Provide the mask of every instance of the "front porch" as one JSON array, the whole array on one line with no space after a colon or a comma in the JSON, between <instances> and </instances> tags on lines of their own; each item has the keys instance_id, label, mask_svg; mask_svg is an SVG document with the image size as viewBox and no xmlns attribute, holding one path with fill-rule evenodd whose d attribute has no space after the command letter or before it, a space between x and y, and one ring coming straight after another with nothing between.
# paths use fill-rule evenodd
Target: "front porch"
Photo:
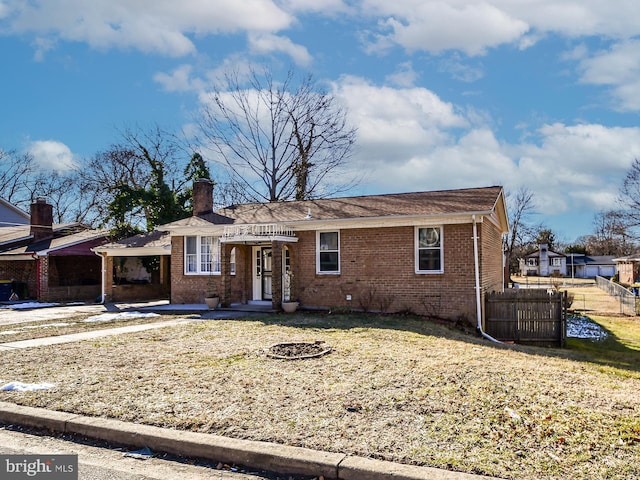
<instances>
[{"instance_id":1,"label":"front porch","mask_svg":"<svg viewBox=\"0 0 640 480\"><path fill-rule=\"evenodd\" d=\"M288 301L292 296L290 280L296 243L298 239L291 228L277 224L258 224L256 225L225 226L223 235L220 239L220 279L221 287L220 296L222 308L244 309L246 311L260 311L265 310L280 311L283 301Z\"/></svg>"}]
</instances>

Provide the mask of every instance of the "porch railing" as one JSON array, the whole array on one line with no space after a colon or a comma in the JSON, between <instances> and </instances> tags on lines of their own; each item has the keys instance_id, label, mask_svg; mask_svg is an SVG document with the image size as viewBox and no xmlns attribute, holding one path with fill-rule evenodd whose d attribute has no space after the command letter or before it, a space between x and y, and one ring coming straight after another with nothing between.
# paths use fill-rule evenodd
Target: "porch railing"
<instances>
[{"instance_id":1,"label":"porch railing","mask_svg":"<svg viewBox=\"0 0 640 480\"><path fill-rule=\"evenodd\" d=\"M261 237L267 238L282 237L296 238L293 229L285 225L277 224L247 224L245 225L230 225L224 227L223 238L228 239L244 238L248 237L252 238Z\"/></svg>"}]
</instances>

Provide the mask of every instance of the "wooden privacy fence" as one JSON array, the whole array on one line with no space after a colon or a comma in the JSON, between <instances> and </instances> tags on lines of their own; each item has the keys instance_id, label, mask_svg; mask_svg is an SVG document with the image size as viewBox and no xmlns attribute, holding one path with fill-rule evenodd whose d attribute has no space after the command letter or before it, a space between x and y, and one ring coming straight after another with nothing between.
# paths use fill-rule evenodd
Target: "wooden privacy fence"
<instances>
[{"instance_id":1,"label":"wooden privacy fence","mask_svg":"<svg viewBox=\"0 0 640 480\"><path fill-rule=\"evenodd\" d=\"M549 291L542 289L509 289L502 292L492 292L486 295L485 322L485 332L499 340L531 345L564 347L566 340L566 292Z\"/></svg>"}]
</instances>

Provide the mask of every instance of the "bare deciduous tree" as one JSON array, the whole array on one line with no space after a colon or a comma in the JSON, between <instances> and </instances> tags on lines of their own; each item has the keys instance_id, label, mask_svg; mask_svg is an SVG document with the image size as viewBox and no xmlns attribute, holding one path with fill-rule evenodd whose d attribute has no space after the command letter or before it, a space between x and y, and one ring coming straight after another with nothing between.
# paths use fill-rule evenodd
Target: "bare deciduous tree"
<instances>
[{"instance_id":1,"label":"bare deciduous tree","mask_svg":"<svg viewBox=\"0 0 640 480\"><path fill-rule=\"evenodd\" d=\"M332 95L317 91L311 76L307 76L295 87L292 72L279 84L267 70L262 77L252 70L246 87L238 74L226 74L225 90L217 89L212 92L199 120L203 140L214 152L218 160L228 169L232 182L243 186L246 200L260 201L301 200L328 196L350 188L354 182L337 181L339 170L346 165L355 141L356 130L348 126L346 112Z\"/></svg>"},{"instance_id":2,"label":"bare deciduous tree","mask_svg":"<svg viewBox=\"0 0 640 480\"><path fill-rule=\"evenodd\" d=\"M38 166L32 155L28 153L6 152L0 151L0 197L29 213L30 204L38 197L45 197L54 207L54 222L59 223L79 221L83 222L87 211L79 185L79 178L74 170L60 172L46 169Z\"/></svg>"},{"instance_id":3,"label":"bare deciduous tree","mask_svg":"<svg viewBox=\"0 0 640 480\"><path fill-rule=\"evenodd\" d=\"M530 242L535 230L528 222L530 216L533 212L535 207L535 201L533 192L526 187L522 187L513 194L507 194L507 199L509 215L510 231L507 237L505 248L506 263L509 269L509 273L513 273L517 271L518 259L518 254L524 253L524 250Z\"/></svg>"},{"instance_id":4,"label":"bare deciduous tree","mask_svg":"<svg viewBox=\"0 0 640 480\"><path fill-rule=\"evenodd\" d=\"M634 159L630 168L627 173L619 193L618 201L620 208L617 212L619 219L625 227L628 234L635 240L640 239L640 160Z\"/></svg>"},{"instance_id":5,"label":"bare deciduous tree","mask_svg":"<svg viewBox=\"0 0 640 480\"><path fill-rule=\"evenodd\" d=\"M35 161L31 155L27 153L18 154L15 150L5 151L0 149L0 197L13 204L20 207L27 212L29 211L29 203L31 199L27 186L30 180L36 171Z\"/></svg>"},{"instance_id":6,"label":"bare deciduous tree","mask_svg":"<svg viewBox=\"0 0 640 480\"><path fill-rule=\"evenodd\" d=\"M585 237L585 246L590 255L613 255L620 256L629 254L633 248L633 244L630 240L627 228L620 213L616 211L600 211L594 215L593 225L594 229L593 234Z\"/></svg>"}]
</instances>

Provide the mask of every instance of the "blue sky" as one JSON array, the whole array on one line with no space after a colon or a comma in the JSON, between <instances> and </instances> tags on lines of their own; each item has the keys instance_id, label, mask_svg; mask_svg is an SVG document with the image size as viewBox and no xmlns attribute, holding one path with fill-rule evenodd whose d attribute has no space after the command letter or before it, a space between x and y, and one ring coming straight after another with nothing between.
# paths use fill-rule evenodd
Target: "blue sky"
<instances>
[{"instance_id":1,"label":"blue sky","mask_svg":"<svg viewBox=\"0 0 640 480\"><path fill-rule=\"evenodd\" d=\"M614 208L618 189L634 158L640 158L640 10L632 0L356 0L207 0L0 0L0 148L31 152L44 166L63 169L115 143L118 127L159 125L162 129L193 131L194 118L222 71L269 67L277 78L291 68L300 74L309 73L348 108L350 122L359 130L351 169L368 174L351 195L484 186L500 184L509 192L527 186L537 199L536 220L552 228L561 240L570 242L591 232L594 212Z\"/></svg>"}]
</instances>

